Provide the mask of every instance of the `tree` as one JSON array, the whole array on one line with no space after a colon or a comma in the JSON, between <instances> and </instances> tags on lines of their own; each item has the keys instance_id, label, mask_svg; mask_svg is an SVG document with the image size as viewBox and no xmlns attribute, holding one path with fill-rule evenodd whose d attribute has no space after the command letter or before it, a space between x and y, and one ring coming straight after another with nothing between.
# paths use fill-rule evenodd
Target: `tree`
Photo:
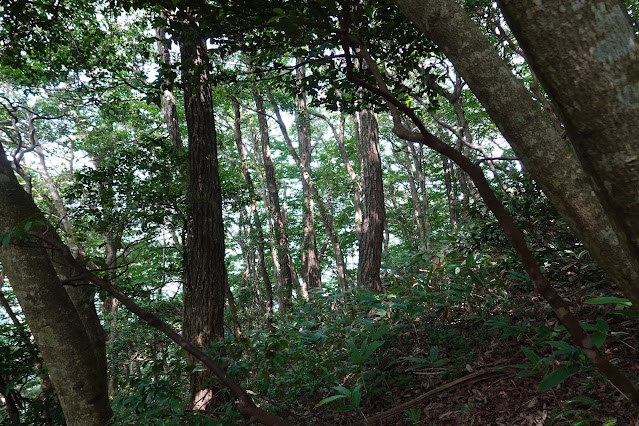
<instances>
[{"instance_id":1,"label":"tree","mask_svg":"<svg viewBox=\"0 0 639 426\"><path fill-rule=\"evenodd\" d=\"M559 7L543 2L528 6L516 1L501 1L500 6L509 25L521 46L530 65L541 81L565 125L568 138L604 209L616 235L627 256L634 260L636 266L639 258L639 142L637 119L639 112L639 41L621 1L611 0L585 5L574 1ZM636 283L630 294L639 291Z\"/></svg>"},{"instance_id":2,"label":"tree","mask_svg":"<svg viewBox=\"0 0 639 426\"><path fill-rule=\"evenodd\" d=\"M203 348L207 348L213 340L223 339L224 334L223 321L225 294L228 280L225 262L224 224L222 218L222 197L218 166L216 131L208 70L209 62L205 42L196 18L198 10L187 8L185 12L188 20L176 36L179 43L182 66L182 79L184 86L184 106L188 132L189 180L188 192L189 214L185 255L184 312L184 331L186 339ZM191 402L195 410L211 410L215 406L210 381L211 375L210 371L199 371L191 375ZM192 364L198 361L189 356L188 360Z\"/></svg>"},{"instance_id":3,"label":"tree","mask_svg":"<svg viewBox=\"0 0 639 426\"><path fill-rule=\"evenodd\" d=\"M380 274L382 255L382 245L386 214L384 198L378 124L376 115L372 110L366 109L360 112L361 135L362 191L364 208L359 249L358 272L358 285L367 286L377 292L383 291Z\"/></svg>"},{"instance_id":4,"label":"tree","mask_svg":"<svg viewBox=\"0 0 639 426\"><path fill-rule=\"evenodd\" d=\"M73 290L71 286L71 294L65 290L52 263L48 249L42 244L25 244L18 241L11 242L8 237L3 237L5 242L0 250L0 261L25 314L29 325L44 360L49 367L50 374L68 424L104 425L111 416L106 385L106 367L104 355L95 342L104 337L95 334L90 309L94 309L85 298L86 294L76 293L72 299ZM41 232L51 234L54 239L60 239L45 221L44 217L31 198L20 185L5 154L4 148L0 147L0 216L0 230L7 235L11 235L21 229L37 229Z\"/></svg>"},{"instance_id":5,"label":"tree","mask_svg":"<svg viewBox=\"0 0 639 426\"><path fill-rule=\"evenodd\" d=\"M290 252L288 232L286 230L283 214L280 203L274 164L272 158L268 125L266 117L266 110L262 96L257 88L253 86L252 91L257 110L261 145L261 157L263 164L270 210L273 220L273 231L276 244L279 267L279 271L281 275L281 288L278 289L278 301L280 312L285 313L289 310L292 298L293 278L292 272L293 266Z\"/></svg>"},{"instance_id":6,"label":"tree","mask_svg":"<svg viewBox=\"0 0 639 426\"><path fill-rule=\"evenodd\" d=\"M622 291L635 305L639 305L639 292L635 283L638 276L639 262L629 254L618 237L600 201L594 194L589 178L573 152L533 100L530 93L514 75L489 42L461 7L454 0L438 0L429 2L428 7L417 1L409 0L394 0L400 9L428 38L432 40L453 63L500 130L526 168L540 185L546 195L599 264L607 271ZM464 37L449 37L461 31Z\"/></svg>"},{"instance_id":7,"label":"tree","mask_svg":"<svg viewBox=\"0 0 639 426\"><path fill-rule=\"evenodd\" d=\"M318 192L311 187L311 153L312 149L309 116L308 117L306 94L301 86L302 81L305 77L305 69L303 65L298 65L296 69L297 86L298 86L296 113L299 151L300 169L302 176L303 201L304 207L303 214L304 230L302 244L302 275L308 289L321 287L321 272L317 249L314 219L314 208L315 202L314 198Z\"/></svg>"}]
</instances>

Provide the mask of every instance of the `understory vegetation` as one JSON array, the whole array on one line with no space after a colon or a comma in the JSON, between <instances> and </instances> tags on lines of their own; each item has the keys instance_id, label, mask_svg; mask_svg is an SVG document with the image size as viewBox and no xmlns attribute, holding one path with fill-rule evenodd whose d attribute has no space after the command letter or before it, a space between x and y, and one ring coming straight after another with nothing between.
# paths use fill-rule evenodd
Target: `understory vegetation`
<instances>
[{"instance_id":1,"label":"understory vegetation","mask_svg":"<svg viewBox=\"0 0 639 426\"><path fill-rule=\"evenodd\" d=\"M6 0L0 3L0 425L238 425L637 425L639 398L639 162L638 1L570 2L571 7L542 0L527 3L508 0L307 0L162 0Z\"/></svg>"}]
</instances>

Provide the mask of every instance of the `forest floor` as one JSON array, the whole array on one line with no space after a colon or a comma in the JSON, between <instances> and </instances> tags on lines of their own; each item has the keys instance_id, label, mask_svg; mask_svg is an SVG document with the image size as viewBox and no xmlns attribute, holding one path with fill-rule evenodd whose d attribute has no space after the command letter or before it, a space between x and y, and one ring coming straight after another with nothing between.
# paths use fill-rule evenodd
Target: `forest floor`
<instances>
[{"instance_id":1,"label":"forest floor","mask_svg":"<svg viewBox=\"0 0 639 426\"><path fill-rule=\"evenodd\" d=\"M543 373L520 377L516 376L522 369L511 366L531 363L522 352L522 342L514 337L497 339L483 345L481 353L471 362L464 366L461 378L451 379L440 369L415 371L409 388L393 389L357 416L346 417L343 413L327 413L323 420L328 424L432 425L440 426L455 425L617 425L639 426L639 410L611 384L590 367L583 368L560 384L544 392L537 391ZM610 325L611 331L625 330L608 338L602 347L603 352L623 372L635 380L639 375L639 323L637 319L611 314L612 310L601 306L583 305L576 314L581 321L594 321L602 316ZM543 319L538 316L537 321L545 322L552 327L557 325L553 317ZM559 360L550 362L549 371L564 363ZM458 327L467 327L461 322Z\"/></svg>"}]
</instances>

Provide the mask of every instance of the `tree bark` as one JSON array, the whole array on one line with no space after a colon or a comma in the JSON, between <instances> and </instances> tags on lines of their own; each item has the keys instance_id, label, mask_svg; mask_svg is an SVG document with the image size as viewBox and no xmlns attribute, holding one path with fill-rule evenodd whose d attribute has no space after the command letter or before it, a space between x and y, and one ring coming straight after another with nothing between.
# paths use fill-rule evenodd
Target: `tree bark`
<instances>
[{"instance_id":1,"label":"tree bark","mask_svg":"<svg viewBox=\"0 0 639 426\"><path fill-rule=\"evenodd\" d=\"M183 152L184 148L180 131L178 119L177 108L173 91L173 81L167 77L162 78L162 110L167 126L168 131L172 145L178 152ZM165 71L171 68L170 41L166 39L166 31L164 27L156 27L156 48L161 66L166 68ZM160 18L164 18L163 12Z\"/></svg>"},{"instance_id":2,"label":"tree bark","mask_svg":"<svg viewBox=\"0 0 639 426\"><path fill-rule=\"evenodd\" d=\"M325 202L318 193L316 196L318 208L327 235L330 240L333 250L336 263L337 278L343 292L349 289L349 283L347 277L347 270L344 255L335 228L332 210L332 205L329 194L328 198ZM308 113L322 119L329 125L338 144L342 157L346 159L347 167L352 173L351 180L354 186L354 198L356 206L357 217L361 218L360 192L357 183L357 178L348 159L345 148L344 139L344 121L343 116L340 120L340 131L338 132L333 124L325 115L313 112L309 110Z\"/></svg>"},{"instance_id":3,"label":"tree bark","mask_svg":"<svg viewBox=\"0 0 639 426\"><path fill-rule=\"evenodd\" d=\"M342 45L347 54L347 78L352 82L384 98L390 110L394 125L393 131L399 138L421 143L448 157L463 169L472 180L486 205L495 216L503 230L519 257L532 282L539 293L549 304L583 354L604 374L608 377L618 390L632 400L635 404L639 403L639 388L602 354L570 310L568 304L559 295L546 279L538 265L534 256L527 244L526 238L492 190L479 165L472 162L458 150L453 148L436 137L427 130L424 124L414 111L396 98L389 90L377 65L368 53L363 41L359 40L359 50L374 76L378 86L374 86L353 74L347 45ZM409 118L420 132L412 132L403 126L400 111Z\"/></svg>"},{"instance_id":4,"label":"tree bark","mask_svg":"<svg viewBox=\"0 0 639 426\"><path fill-rule=\"evenodd\" d=\"M372 110L362 110L360 114L362 149L362 173L363 189L362 187L364 210L359 247L358 278L358 285L368 287L374 291L379 292L383 291L380 274L382 251L382 247L386 214L384 200L381 160L377 118Z\"/></svg>"},{"instance_id":5,"label":"tree bark","mask_svg":"<svg viewBox=\"0 0 639 426\"><path fill-rule=\"evenodd\" d=\"M292 260L290 255L289 240L285 227L283 215L281 210L274 165L272 159L266 112L263 99L257 88L253 87L253 95L257 110L263 161L270 208L274 223L274 231L277 247L278 260L282 282L282 288L278 289L281 299L279 300L281 313L285 313L289 310L292 298L293 277L291 272Z\"/></svg>"},{"instance_id":6,"label":"tree bark","mask_svg":"<svg viewBox=\"0 0 639 426\"><path fill-rule=\"evenodd\" d=\"M444 178L446 190L447 198L447 204L449 215L449 222L454 229L457 225L457 211L458 209L457 204L458 202L453 189L454 177L454 170L450 164L448 158L442 155L442 166L444 173Z\"/></svg>"},{"instance_id":7,"label":"tree bark","mask_svg":"<svg viewBox=\"0 0 639 426\"><path fill-rule=\"evenodd\" d=\"M639 260L639 42L622 2L617 0L603 0L595 2L567 1L560 5L544 0L531 4L522 1L502 0L499 4L512 31L519 42L530 64L559 111L565 125L568 137L603 206L622 245L634 260Z\"/></svg>"},{"instance_id":8,"label":"tree bark","mask_svg":"<svg viewBox=\"0 0 639 426\"><path fill-rule=\"evenodd\" d=\"M186 338L201 348L208 348L213 340L222 339L224 335L223 320L227 282L227 273L224 261L225 250L222 211L222 198L218 166L216 133L210 83L208 72L209 61L204 40L191 38L187 40L180 40L180 48L184 89L185 114L188 132L189 184L188 192L189 216L187 223L187 240L185 254L185 281L183 290L184 306L184 333ZM215 405L209 380L212 376L210 371L198 371L191 376L190 402L195 410L211 410ZM193 366L197 361L193 356L187 356L188 363Z\"/></svg>"},{"instance_id":9,"label":"tree bark","mask_svg":"<svg viewBox=\"0 0 639 426\"><path fill-rule=\"evenodd\" d=\"M47 365L68 425L104 425L111 416L106 386L105 359L99 359L100 349L93 347L89 334L93 329L87 329L70 296L61 284L57 273L52 264L49 252L40 244L27 245L18 241L0 249L0 260L12 285L43 358ZM45 219L30 197L19 184L5 155L4 149L0 146L0 231L7 232L22 228L27 221L33 221L35 227L52 234L52 230L37 222ZM86 307L82 302L79 307Z\"/></svg>"},{"instance_id":10,"label":"tree bark","mask_svg":"<svg viewBox=\"0 0 639 426\"><path fill-rule=\"evenodd\" d=\"M394 0L403 12L429 38L434 41L452 62L489 114L526 168L539 184L548 198L600 265L613 279L634 305L639 306L639 286L635 285L639 277L639 262L630 256L614 230L601 203L594 193L590 181L574 153L570 150L553 125L545 116L522 83L513 74L508 66L457 2L450 0L431 0L427 6L419 0ZM464 34L458 37L452 34Z\"/></svg>"},{"instance_id":11,"label":"tree bark","mask_svg":"<svg viewBox=\"0 0 639 426\"><path fill-rule=\"evenodd\" d=\"M296 68L297 96L296 114L300 165L300 169L302 180L303 204L303 228L302 251L302 276L308 289L321 287L321 273L317 247L314 219L314 207L317 191L312 182L311 167L311 142L310 125L307 108L306 94L301 87L302 81L305 77L305 67L301 65Z\"/></svg>"},{"instance_id":12,"label":"tree bark","mask_svg":"<svg viewBox=\"0 0 639 426\"><path fill-rule=\"evenodd\" d=\"M265 247L265 239L261 220L259 212L257 208L255 187L248 169L248 165L244 151L241 132L241 126L240 105L236 98L231 97L234 107L234 127L235 141L241 163L242 174L249 191L249 195L251 200L251 209L257 235L257 241L258 259L260 272L265 291L266 303L266 318L267 324L270 330L273 313L273 298L272 285L266 264Z\"/></svg>"}]
</instances>

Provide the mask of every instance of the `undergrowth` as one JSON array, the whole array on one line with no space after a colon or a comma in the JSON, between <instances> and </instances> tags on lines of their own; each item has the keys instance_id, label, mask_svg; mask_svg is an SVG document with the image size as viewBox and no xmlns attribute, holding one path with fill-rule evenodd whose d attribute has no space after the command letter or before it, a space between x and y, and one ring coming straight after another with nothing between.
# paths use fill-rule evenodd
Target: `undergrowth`
<instances>
[{"instance_id":1,"label":"undergrowth","mask_svg":"<svg viewBox=\"0 0 639 426\"><path fill-rule=\"evenodd\" d=\"M396 405L438 383L454 380L485 365L494 368L511 366L520 369L519 376L534 375L539 378L539 392L558 386L570 376L579 375L585 383L599 376L572 345L564 329L555 322L549 309L533 295L526 275L517 270L516 262L504 266L498 256L473 252L468 246L458 250L447 249L410 256L387 272L385 293L377 294L358 287L345 294L325 289L311 294L309 302L298 304L286 318L277 318L275 329L258 328L213 344L210 354L226 354L217 361L248 390L259 405L299 424L325 424L326 419L337 419L344 424ZM131 380L115 398L113 406L116 413L113 424L234 424L240 418L228 401L217 408L216 420L183 410L189 371L178 356L159 365L145 365L142 377ZM602 345L610 333L610 326L603 318L585 326L593 332L598 345ZM575 409L558 410L554 415L560 421L578 421L589 410ZM514 345L520 357L506 366L498 354ZM565 407L578 404L596 407L598 403L584 393L583 397L564 401ZM414 425L420 422L421 410L411 409L404 412L404 420ZM586 282L584 297L597 296L597 289ZM182 377L182 384L176 384L176 377Z\"/></svg>"}]
</instances>

